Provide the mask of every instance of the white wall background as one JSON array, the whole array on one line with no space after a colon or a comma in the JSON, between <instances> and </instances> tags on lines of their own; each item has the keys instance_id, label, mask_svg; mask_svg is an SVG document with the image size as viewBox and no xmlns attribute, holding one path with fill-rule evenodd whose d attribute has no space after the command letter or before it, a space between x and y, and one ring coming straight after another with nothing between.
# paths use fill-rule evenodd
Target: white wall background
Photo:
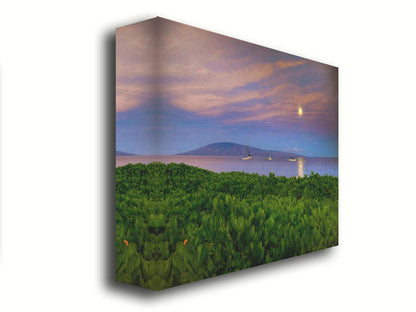
<instances>
[{"instance_id":1,"label":"white wall background","mask_svg":"<svg viewBox=\"0 0 416 312\"><path fill-rule=\"evenodd\" d=\"M143 310L207 311L410 311L416 309L414 297L416 272L415 130L416 82L415 9L410 1L345 1L343 5L332 1L118 1L1 1L0 8L0 285L0 311L139 311ZM139 288L111 283L111 266L112 186L113 110L111 37L116 27L156 16L156 15L337 66L340 72L340 247L160 292L143 291Z\"/></svg>"}]
</instances>

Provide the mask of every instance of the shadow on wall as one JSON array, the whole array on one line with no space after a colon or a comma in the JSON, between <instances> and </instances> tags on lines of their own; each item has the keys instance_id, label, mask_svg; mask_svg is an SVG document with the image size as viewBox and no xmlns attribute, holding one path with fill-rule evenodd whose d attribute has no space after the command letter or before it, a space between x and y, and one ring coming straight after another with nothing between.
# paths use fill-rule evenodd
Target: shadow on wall
<instances>
[{"instance_id":1,"label":"shadow on wall","mask_svg":"<svg viewBox=\"0 0 416 312\"><path fill-rule=\"evenodd\" d=\"M103 47L104 53L104 64L102 64L104 69L103 86L102 92L104 93L103 101L104 109L102 109L103 126L102 130L105 135L102 135L103 143L102 145L104 150L100 153L104 156L101 171L103 174L102 182L103 198L104 220L103 232L99 236L104 238L102 242L104 254L102 257L105 263L103 264L105 281L106 286L112 288L116 288L117 284L115 281L115 222L115 30L105 34Z\"/></svg>"},{"instance_id":2,"label":"shadow on wall","mask_svg":"<svg viewBox=\"0 0 416 312\"><path fill-rule=\"evenodd\" d=\"M100 237L103 237L103 253L102 258L104 262L101 266L105 269L103 273L105 287L109 290L124 296L136 297L141 300L173 296L178 294L178 292L189 295L189 291L206 291L213 287L218 287L220 282L228 285L231 283L252 282L254 277L260 282L261 276L272 273L278 275L279 270L286 270L294 266L311 265L315 262L320 262L324 260L331 261L330 257L335 255L333 248L326 249L308 254L290 258L227 274L183 285L165 289L160 291L154 291L139 287L123 283L117 282L115 278L115 29L105 34L103 41L104 65L103 90L104 96L103 123L102 127L103 150L101 154L105 156L102 169L103 175L102 183L104 216L102 231ZM137 21L146 19L152 17L146 17Z\"/></svg>"}]
</instances>

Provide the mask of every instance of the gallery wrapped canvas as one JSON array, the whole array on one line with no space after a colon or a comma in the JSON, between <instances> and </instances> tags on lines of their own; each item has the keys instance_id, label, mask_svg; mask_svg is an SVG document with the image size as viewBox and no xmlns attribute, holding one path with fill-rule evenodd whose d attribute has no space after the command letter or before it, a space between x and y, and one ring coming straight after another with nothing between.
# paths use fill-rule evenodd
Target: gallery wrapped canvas
<instances>
[{"instance_id":1,"label":"gallery wrapped canvas","mask_svg":"<svg viewBox=\"0 0 416 312\"><path fill-rule=\"evenodd\" d=\"M118 281L158 290L224 274L338 245L338 71L336 67L231 38L161 18L155 18L118 28L116 34L116 277Z\"/></svg>"}]
</instances>

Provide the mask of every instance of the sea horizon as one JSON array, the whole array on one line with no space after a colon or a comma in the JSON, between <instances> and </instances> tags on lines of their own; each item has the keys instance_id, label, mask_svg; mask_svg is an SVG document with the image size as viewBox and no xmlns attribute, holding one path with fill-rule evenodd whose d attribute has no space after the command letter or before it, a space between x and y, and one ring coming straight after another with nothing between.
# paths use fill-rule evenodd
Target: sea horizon
<instances>
[{"instance_id":1,"label":"sea horizon","mask_svg":"<svg viewBox=\"0 0 416 312\"><path fill-rule=\"evenodd\" d=\"M276 157L271 160L266 160L264 156L254 156L249 160L243 160L241 156L210 156L188 155L139 155L135 156L116 156L116 167L137 163L148 164L154 162L161 162L166 164L171 163L182 163L196 167L213 171L218 173L223 172L237 171L248 173L256 173L262 175L268 175L272 173L277 176L282 176L291 177L296 176L301 177L309 175L313 172L322 175L328 174L329 175L338 176L338 157L312 157L300 156L291 161L286 157Z\"/></svg>"}]
</instances>

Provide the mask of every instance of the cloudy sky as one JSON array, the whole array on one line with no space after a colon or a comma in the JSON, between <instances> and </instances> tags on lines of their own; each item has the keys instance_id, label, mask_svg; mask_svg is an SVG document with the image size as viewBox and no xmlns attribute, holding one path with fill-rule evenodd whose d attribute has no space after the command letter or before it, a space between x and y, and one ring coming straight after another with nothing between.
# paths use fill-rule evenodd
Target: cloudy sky
<instances>
[{"instance_id":1,"label":"cloudy sky","mask_svg":"<svg viewBox=\"0 0 416 312\"><path fill-rule=\"evenodd\" d=\"M336 67L327 65L160 18L156 18L116 29L116 149L141 155L164 154L173 154L198 148L216 142L233 142L260 148L285 151L298 151L307 156L335 157L338 152L338 71Z\"/></svg>"}]
</instances>

